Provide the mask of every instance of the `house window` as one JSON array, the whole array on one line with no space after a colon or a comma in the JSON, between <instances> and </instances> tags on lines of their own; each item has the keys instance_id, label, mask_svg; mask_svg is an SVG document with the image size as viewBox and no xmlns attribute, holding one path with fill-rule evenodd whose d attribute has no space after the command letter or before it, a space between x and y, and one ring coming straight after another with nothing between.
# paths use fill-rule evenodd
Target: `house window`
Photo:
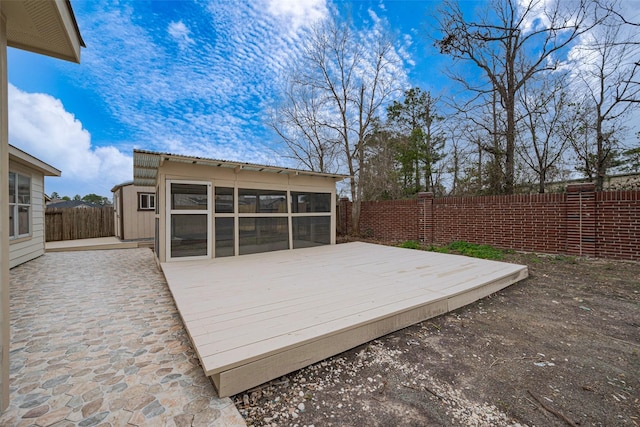
<instances>
[{"instance_id":1,"label":"house window","mask_svg":"<svg viewBox=\"0 0 640 427\"><path fill-rule=\"evenodd\" d=\"M29 236L31 231L30 228L31 202L31 177L12 172L9 172L9 223L10 221L9 234L10 238L14 239Z\"/></svg>"},{"instance_id":2,"label":"house window","mask_svg":"<svg viewBox=\"0 0 640 427\"><path fill-rule=\"evenodd\" d=\"M305 247L330 244L331 240L331 193L297 192L291 191L291 209L293 216L292 221L293 249Z\"/></svg>"},{"instance_id":3,"label":"house window","mask_svg":"<svg viewBox=\"0 0 640 427\"><path fill-rule=\"evenodd\" d=\"M209 212L210 184L202 183L170 182L167 197L171 201L168 226L170 250L169 249L170 258L197 257L208 257L210 253L209 246L211 231Z\"/></svg>"},{"instance_id":4,"label":"house window","mask_svg":"<svg viewBox=\"0 0 640 427\"><path fill-rule=\"evenodd\" d=\"M331 213L331 193L291 192L291 197L292 213Z\"/></svg>"},{"instance_id":5,"label":"house window","mask_svg":"<svg viewBox=\"0 0 640 427\"><path fill-rule=\"evenodd\" d=\"M151 193L138 193L138 194L139 203L138 210L155 210L155 194Z\"/></svg>"}]
</instances>

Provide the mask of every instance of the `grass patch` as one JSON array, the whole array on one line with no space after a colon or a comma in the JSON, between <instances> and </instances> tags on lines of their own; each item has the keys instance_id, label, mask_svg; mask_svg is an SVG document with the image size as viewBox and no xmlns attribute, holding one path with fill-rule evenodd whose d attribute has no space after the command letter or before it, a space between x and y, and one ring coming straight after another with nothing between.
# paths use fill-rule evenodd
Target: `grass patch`
<instances>
[{"instance_id":1,"label":"grass patch","mask_svg":"<svg viewBox=\"0 0 640 427\"><path fill-rule=\"evenodd\" d=\"M561 255L557 255L552 258L555 261L563 263L576 264L577 260L575 256Z\"/></svg>"},{"instance_id":2,"label":"grass patch","mask_svg":"<svg viewBox=\"0 0 640 427\"><path fill-rule=\"evenodd\" d=\"M503 259L504 252L501 250L488 245L481 245L460 241L450 243L447 247L452 251L459 254L483 259L498 260Z\"/></svg>"},{"instance_id":3,"label":"grass patch","mask_svg":"<svg viewBox=\"0 0 640 427\"><path fill-rule=\"evenodd\" d=\"M454 253L477 258L495 260L501 260L506 252L488 245L481 245L460 241L453 242L445 246L430 245L425 247L419 241L413 240L408 240L397 245L402 248L424 250L441 253Z\"/></svg>"},{"instance_id":4,"label":"grass patch","mask_svg":"<svg viewBox=\"0 0 640 427\"><path fill-rule=\"evenodd\" d=\"M442 253L450 253L450 251L448 247L446 246L440 246L430 245L427 249L428 251Z\"/></svg>"},{"instance_id":5,"label":"grass patch","mask_svg":"<svg viewBox=\"0 0 640 427\"><path fill-rule=\"evenodd\" d=\"M409 241L405 241L400 244L399 247L409 249L422 249L421 243L415 240L407 240Z\"/></svg>"},{"instance_id":6,"label":"grass patch","mask_svg":"<svg viewBox=\"0 0 640 427\"><path fill-rule=\"evenodd\" d=\"M443 253L453 253L477 258L495 260L499 260L503 259L505 251L493 247L489 245L481 245L460 241L456 241L444 246L439 246L431 245L425 249L429 251Z\"/></svg>"}]
</instances>

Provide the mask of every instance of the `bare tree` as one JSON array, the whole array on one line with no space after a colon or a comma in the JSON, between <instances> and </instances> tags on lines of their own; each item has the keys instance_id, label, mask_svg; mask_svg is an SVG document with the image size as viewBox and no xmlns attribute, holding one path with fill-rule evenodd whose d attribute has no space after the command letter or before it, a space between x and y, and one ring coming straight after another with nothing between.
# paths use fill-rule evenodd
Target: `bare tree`
<instances>
[{"instance_id":1,"label":"bare tree","mask_svg":"<svg viewBox=\"0 0 640 427\"><path fill-rule=\"evenodd\" d=\"M522 110L523 122L523 131L518 133L519 145L518 152L524 162L535 174L539 194L545 192L545 184L563 156L569 143L567 135L562 132L572 120L569 110L569 97L563 75L557 76L550 75L539 82L531 81L524 85L524 90L519 93L519 105Z\"/></svg>"},{"instance_id":2,"label":"bare tree","mask_svg":"<svg viewBox=\"0 0 640 427\"><path fill-rule=\"evenodd\" d=\"M582 84L574 86L575 92L582 97L576 108L576 123L582 124L571 141L579 162L579 169L589 178L596 180L596 190L602 190L608 169L614 164L614 156L624 136L625 127L622 120L638 107L640 102L640 36L635 28L626 28L629 24L620 20L620 15L615 14L610 16L589 35L580 46L573 51L574 75Z\"/></svg>"},{"instance_id":3,"label":"bare tree","mask_svg":"<svg viewBox=\"0 0 640 427\"><path fill-rule=\"evenodd\" d=\"M287 120L314 129L312 139L318 143L311 144L311 148L325 144L332 145L339 154L339 161L351 177L350 188L353 205L352 214L353 234L359 234L360 203L363 195L363 185L360 175L366 160L366 148L374 119L392 96L401 91L402 58L396 52L392 39L385 30L382 22L375 19L371 31L359 32L354 28L351 21L340 18L335 11L331 17L315 25L303 50L297 69L289 78L292 94L303 93L314 99L314 114L307 114L305 109L293 108L289 111L295 116ZM299 159L317 156L309 146L290 144L289 147ZM304 123L308 117L314 124ZM289 99L289 104L296 103Z\"/></svg>"},{"instance_id":4,"label":"bare tree","mask_svg":"<svg viewBox=\"0 0 640 427\"><path fill-rule=\"evenodd\" d=\"M574 41L601 20L595 11L600 10L588 0L572 2L531 0L525 3L514 0L495 0L478 21L467 19L458 4L448 0L440 12L439 29L443 36L436 43L442 53L450 55L457 60L474 65L480 73L477 77L481 79L478 84L462 75L453 75L454 79L475 93L472 102L495 93L505 115L504 144L504 193L511 194L514 190L516 158L517 106L518 95L527 81L539 74L556 68L558 59L556 54L571 45Z\"/></svg>"},{"instance_id":5,"label":"bare tree","mask_svg":"<svg viewBox=\"0 0 640 427\"><path fill-rule=\"evenodd\" d=\"M269 124L287 145L289 156L310 170L320 172L330 172L334 173L339 169L338 156L338 146L333 139L335 136L326 125L327 120L325 108L317 90L312 87L293 84L289 84L283 92L283 100L279 106L271 112Z\"/></svg>"},{"instance_id":6,"label":"bare tree","mask_svg":"<svg viewBox=\"0 0 640 427\"><path fill-rule=\"evenodd\" d=\"M453 196L468 194L473 177L477 177L477 173L469 173L470 169L469 166L476 161L472 155L473 150L478 148L476 144L472 143L467 139L469 122L460 116L454 115L449 117L445 123L444 130L448 145L448 155L445 162L446 166L446 172L450 175L451 187L448 193ZM476 191L471 192L475 195Z\"/></svg>"}]
</instances>

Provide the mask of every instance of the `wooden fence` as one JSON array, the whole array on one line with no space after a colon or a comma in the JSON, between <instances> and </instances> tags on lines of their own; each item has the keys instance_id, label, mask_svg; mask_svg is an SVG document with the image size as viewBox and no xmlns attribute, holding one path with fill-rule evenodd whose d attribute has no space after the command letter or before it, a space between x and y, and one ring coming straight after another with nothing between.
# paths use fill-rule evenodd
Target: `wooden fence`
<instances>
[{"instance_id":1,"label":"wooden fence","mask_svg":"<svg viewBox=\"0 0 640 427\"><path fill-rule=\"evenodd\" d=\"M46 209L45 214L45 225L46 241L52 241L71 240L88 238L107 237L115 235L114 212L113 207L103 207L101 208L66 208L62 209L52 208Z\"/></svg>"}]
</instances>

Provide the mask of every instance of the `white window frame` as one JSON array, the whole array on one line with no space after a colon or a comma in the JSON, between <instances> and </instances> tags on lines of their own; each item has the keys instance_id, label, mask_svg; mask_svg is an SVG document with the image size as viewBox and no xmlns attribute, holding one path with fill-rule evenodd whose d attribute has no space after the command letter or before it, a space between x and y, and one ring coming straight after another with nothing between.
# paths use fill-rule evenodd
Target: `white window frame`
<instances>
[{"instance_id":1,"label":"white window frame","mask_svg":"<svg viewBox=\"0 0 640 427\"><path fill-rule=\"evenodd\" d=\"M166 231L165 236L165 257L167 261L180 261L210 259L213 252L213 229L212 225L213 209L214 203L212 203L212 183L209 181L181 180L167 179L165 193L166 216L165 227ZM171 224L172 214L189 215L189 214L200 215L206 214L207 218L207 251L206 255L186 257L171 257ZM172 184L182 184L207 185L207 210L185 210L183 209L173 210L171 204L172 199L171 190Z\"/></svg>"},{"instance_id":2,"label":"white window frame","mask_svg":"<svg viewBox=\"0 0 640 427\"><path fill-rule=\"evenodd\" d=\"M33 181L32 176L16 172L9 171L9 175L15 175L14 184L15 198L15 202L10 202L9 207L12 212L14 220L13 228L10 232L10 240L16 240L32 236L32 220L33 206L32 183ZM19 197L19 177L27 178L29 181L29 203L21 203ZM27 221L28 231L27 233L19 234L20 227L19 214L19 207L28 207L28 212ZM11 235L12 231L14 235Z\"/></svg>"},{"instance_id":3,"label":"white window frame","mask_svg":"<svg viewBox=\"0 0 640 427\"><path fill-rule=\"evenodd\" d=\"M138 211L155 211L156 203L156 198L155 193L151 193L139 192L138 195ZM143 207L143 199L147 199L147 207Z\"/></svg>"}]
</instances>

